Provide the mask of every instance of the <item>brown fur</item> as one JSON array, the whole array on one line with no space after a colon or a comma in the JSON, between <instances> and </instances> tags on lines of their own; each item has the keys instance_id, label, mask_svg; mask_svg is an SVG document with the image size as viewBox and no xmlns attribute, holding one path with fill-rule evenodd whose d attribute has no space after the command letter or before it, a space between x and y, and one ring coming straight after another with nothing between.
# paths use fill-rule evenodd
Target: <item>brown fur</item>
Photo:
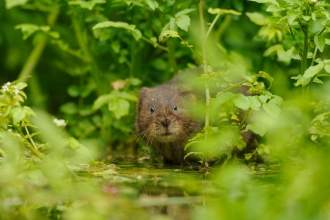
<instances>
[{"instance_id":1,"label":"brown fur","mask_svg":"<svg viewBox=\"0 0 330 220\"><path fill-rule=\"evenodd\" d=\"M183 159L185 154L184 149L185 144L192 135L201 130L202 126L201 124L190 117L190 113L186 109L190 102L194 102L196 98L194 94L174 84L168 83L152 88L142 88L140 92L137 107L136 128L140 138L147 144L151 146L154 150L162 155L165 163L180 164L184 163Z\"/></svg>"}]
</instances>

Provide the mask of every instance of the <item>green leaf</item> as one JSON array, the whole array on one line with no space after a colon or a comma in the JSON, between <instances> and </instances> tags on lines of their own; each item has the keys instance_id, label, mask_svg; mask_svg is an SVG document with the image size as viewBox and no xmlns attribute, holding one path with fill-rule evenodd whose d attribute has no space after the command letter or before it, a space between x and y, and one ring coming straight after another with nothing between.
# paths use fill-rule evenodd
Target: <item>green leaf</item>
<instances>
[{"instance_id":1,"label":"green leaf","mask_svg":"<svg viewBox=\"0 0 330 220\"><path fill-rule=\"evenodd\" d=\"M230 10L218 8L209 8L208 11L208 13L213 14L222 14L220 15L227 14L240 15L243 13L233 10L230 9Z\"/></svg>"},{"instance_id":2,"label":"green leaf","mask_svg":"<svg viewBox=\"0 0 330 220\"><path fill-rule=\"evenodd\" d=\"M325 45L325 37L322 35L318 35L314 36L314 40L316 47L321 51L319 52L323 52Z\"/></svg>"},{"instance_id":3,"label":"green leaf","mask_svg":"<svg viewBox=\"0 0 330 220\"><path fill-rule=\"evenodd\" d=\"M246 126L246 130L250 130L257 134L261 135L259 136L264 136L264 134L265 134L267 130L265 126L261 124L257 123L251 123L253 124L249 124Z\"/></svg>"},{"instance_id":4,"label":"green leaf","mask_svg":"<svg viewBox=\"0 0 330 220\"><path fill-rule=\"evenodd\" d=\"M78 97L80 94L80 88L76 85L70 85L67 90L67 93L72 97Z\"/></svg>"},{"instance_id":5,"label":"green leaf","mask_svg":"<svg viewBox=\"0 0 330 220\"><path fill-rule=\"evenodd\" d=\"M293 25L293 23L298 16L299 15L295 12L291 13L293 12L289 13L288 12L287 18L288 16L288 23L289 25Z\"/></svg>"},{"instance_id":6,"label":"green leaf","mask_svg":"<svg viewBox=\"0 0 330 220\"><path fill-rule=\"evenodd\" d=\"M283 42L283 47L285 51L289 50L296 45L297 41L291 37L288 37L284 39Z\"/></svg>"},{"instance_id":7,"label":"green leaf","mask_svg":"<svg viewBox=\"0 0 330 220\"><path fill-rule=\"evenodd\" d=\"M303 86L305 86L309 84L314 76L320 72L324 67L324 63L322 62L314 66L310 66L305 72L299 81L300 81Z\"/></svg>"},{"instance_id":8,"label":"green leaf","mask_svg":"<svg viewBox=\"0 0 330 220\"><path fill-rule=\"evenodd\" d=\"M28 106L24 106L23 109L26 113L27 114L32 116L37 117L36 113L29 107Z\"/></svg>"},{"instance_id":9,"label":"green leaf","mask_svg":"<svg viewBox=\"0 0 330 220\"><path fill-rule=\"evenodd\" d=\"M76 104L72 102L71 102L64 104L60 106L60 111L64 113L69 115L73 115L77 113L78 112L78 108Z\"/></svg>"},{"instance_id":10,"label":"green leaf","mask_svg":"<svg viewBox=\"0 0 330 220\"><path fill-rule=\"evenodd\" d=\"M179 28L185 31L188 31L188 28L190 24L190 17L186 15L183 15L176 18L176 23Z\"/></svg>"},{"instance_id":11,"label":"green leaf","mask_svg":"<svg viewBox=\"0 0 330 220\"><path fill-rule=\"evenodd\" d=\"M257 98L258 97L253 96L249 96L247 97L250 103L250 107L254 110L260 110L261 103L260 102Z\"/></svg>"},{"instance_id":12,"label":"green leaf","mask_svg":"<svg viewBox=\"0 0 330 220\"><path fill-rule=\"evenodd\" d=\"M183 9L185 10L180 11L177 13L175 15L176 18L181 16L184 15L185 15L193 11L195 11L195 9Z\"/></svg>"},{"instance_id":13,"label":"green leaf","mask_svg":"<svg viewBox=\"0 0 330 220\"><path fill-rule=\"evenodd\" d=\"M24 119L26 115L26 111L22 108L24 107L16 107L11 110L12 114L13 123L14 125L18 123Z\"/></svg>"},{"instance_id":14,"label":"green leaf","mask_svg":"<svg viewBox=\"0 0 330 220\"><path fill-rule=\"evenodd\" d=\"M327 73L330 73L330 63L326 63L328 64L325 64L324 68Z\"/></svg>"},{"instance_id":15,"label":"green leaf","mask_svg":"<svg viewBox=\"0 0 330 220\"><path fill-rule=\"evenodd\" d=\"M79 0L77 1L69 1L69 5L78 5L82 8L85 8L89 10L92 10L96 4L102 4L107 2L104 0L93 0L85 1Z\"/></svg>"},{"instance_id":16,"label":"green leaf","mask_svg":"<svg viewBox=\"0 0 330 220\"><path fill-rule=\"evenodd\" d=\"M6 0L6 9L9 9L13 7L26 4L28 1L29 0Z\"/></svg>"},{"instance_id":17,"label":"green leaf","mask_svg":"<svg viewBox=\"0 0 330 220\"><path fill-rule=\"evenodd\" d=\"M161 33L159 37L159 41L161 42L165 39L163 38L168 38L172 37L176 38L180 38L180 34L179 36L178 32L171 30L166 30L162 32Z\"/></svg>"},{"instance_id":18,"label":"green leaf","mask_svg":"<svg viewBox=\"0 0 330 220\"><path fill-rule=\"evenodd\" d=\"M261 26L268 24L267 19L263 14L255 12L246 12L247 17L254 23Z\"/></svg>"},{"instance_id":19,"label":"green leaf","mask_svg":"<svg viewBox=\"0 0 330 220\"><path fill-rule=\"evenodd\" d=\"M135 40L139 40L142 36L141 31L135 28L137 26L129 24L125 22L117 22L109 21L105 21L97 24L93 27L93 31L95 29L101 28L105 28L112 27L125 29L131 33L135 39Z\"/></svg>"},{"instance_id":20,"label":"green leaf","mask_svg":"<svg viewBox=\"0 0 330 220\"><path fill-rule=\"evenodd\" d=\"M159 5L157 1L153 0L146 0L146 2L151 9L154 10L157 8L158 8Z\"/></svg>"},{"instance_id":21,"label":"green leaf","mask_svg":"<svg viewBox=\"0 0 330 220\"><path fill-rule=\"evenodd\" d=\"M326 45L330 45L330 39L325 39L325 43Z\"/></svg>"},{"instance_id":22,"label":"green leaf","mask_svg":"<svg viewBox=\"0 0 330 220\"><path fill-rule=\"evenodd\" d=\"M239 108L244 110L248 110L250 106L250 102L248 98L242 94L239 94L235 95L235 96L233 100L234 104Z\"/></svg>"},{"instance_id":23,"label":"green leaf","mask_svg":"<svg viewBox=\"0 0 330 220\"><path fill-rule=\"evenodd\" d=\"M235 95L233 93L229 92L226 92L222 94L217 96L213 102L210 104L212 105L216 108L220 106L224 103L232 99Z\"/></svg>"},{"instance_id":24,"label":"green leaf","mask_svg":"<svg viewBox=\"0 0 330 220\"><path fill-rule=\"evenodd\" d=\"M269 7L265 10L268 12L278 12L284 10L277 5L272 5L268 6Z\"/></svg>"},{"instance_id":25,"label":"green leaf","mask_svg":"<svg viewBox=\"0 0 330 220\"><path fill-rule=\"evenodd\" d=\"M272 85L273 79L268 73L263 71L259 71L258 73L258 77L261 77L267 79L270 83L270 87L269 85L268 90Z\"/></svg>"},{"instance_id":26,"label":"green leaf","mask_svg":"<svg viewBox=\"0 0 330 220\"><path fill-rule=\"evenodd\" d=\"M23 39L25 40L35 32L40 30L40 27L36 25L32 24L20 24L15 26L15 29L20 29L23 35ZM45 30L45 26L43 29Z\"/></svg>"},{"instance_id":27,"label":"green leaf","mask_svg":"<svg viewBox=\"0 0 330 220\"><path fill-rule=\"evenodd\" d=\"M94 102L93 105L93 109L96 110L98 109L105 104L109 103L109 101L116 98L114 94L105 94L107 95L102 95L97 98Z\"/></svg>"},{"instance_id":28,"label":"green leaf","mask_svg":"<svg viewBox=\"0 0 330 220\"><path fill-rule=\"evenodd\" d=\"M175 18L171 17L170 20L169 25L169 29L172 30L176 30L176 24L175 26L176 21Z\"/></svg>"},{"instance_id":29,"label":"green leaf","mask_svg":"<svg viewBox=\"0 0 330 220\"><path fill-rule=\"evenodd\" d=\"M265 103L263 104L263 108L267 113L276 118L279 116L281 110L279 106L272 102L268 102L270 103Z\"/></svg>"},{"instance_id":30,"label":"green leaf","mask_svg":"<svg viewBox=\"0 0 330 220\"><path fill-rule=\"evenodd\" d=\"M248 154L244 154L245 160L248 160L252 158L252 153L246 153Z\"/></svg>"},{"instance_id":31,"label":"green leaf","mask_svg":"<svg viewBox=\"0 0 330 220\"><path fill-rule=\"evenodd\" d=\"M109 111L112 111L117 119L119 119L124 116L128 115L129 111L130 104L127 100L121 99L111 99L108 105Z\"/></svg>"},{"instance_id":32,"label":"green leaf","mask_svg":"<svg viewBox=\"0 0 330 220\"><path fill-rule=\"evenodd\" d=\"M279 6L278 2L275 0L248 0L251 1L259 3L269 3L274 5Z\"/></svg>"},{"instance_id":33,"label":"green leaf","mask_svg":"<svg viewBox=\"0 0 330 220\"><path fill-rule=\"evenodd\" d=\"M23 82L18 82L16 85L17 89L21 90L26 87L28 86L28 84Z\"/></svg>"}]
</instances>

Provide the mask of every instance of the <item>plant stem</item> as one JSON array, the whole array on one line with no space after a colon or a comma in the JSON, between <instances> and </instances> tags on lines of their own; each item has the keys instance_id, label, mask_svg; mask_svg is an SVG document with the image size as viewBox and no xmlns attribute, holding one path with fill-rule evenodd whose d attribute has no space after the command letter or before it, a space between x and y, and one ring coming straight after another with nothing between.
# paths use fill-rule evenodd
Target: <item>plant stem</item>
<instances>
[{"instance_id":1,"label":"plant stem","mask_svg":"<svg viewBox=\"0 0 330 220\"><path fill-rule=\"evenodd\" d=\"M219 18L221 14L221 12L219 12L216 17L215 17L208 30L206 34L206 38L205 36L206 39L208 37L216 22Z\"/></svg>"},{"instance_id":2,"label":"plant stem","mask_svg":"<svg viewBox=\"0 0 330 220\"><path fill-rule=\"evenodd\" d=\"M95 82L98 86L97 87L98 94L104 94L108 91L107 86L102 78L102 75L95 60L88 47L89 43L88 43L86 31L82 29L80 22L81 18L77 13L74 13L71 17L73 26L77 40L79 46L81 50L82 51L86 61L91 67L91 71L92 77L93 77Z\"/></svg>"},{"instance_id":3,"label":"plant stem","mask_svg":"<svg viewBox=\"0 0 330 220\"><path fill-rule=\"evenodd\" d=\"M202 45L203 63L203 68L205 74L207 71L207 59L206 48L206 44L205 40L206 40L205 30L203 12L203 4L201 0L198 3L198 7L199 11L200 21L202 41ZM205 84L206 106L206 110L205 121L205 126L209 126L209 114L210 96L210 92L209 87L207 81Z\"/></svg>"},{"instance_id":4,"label":"plant stem","mask_svg":"<svg viewBox=\"0 0 330 220\"><path fill-rule=\"evenodd\" d=\"M30 141L28 147L36 156L43 160L47 159L46 158L41 152L39 152L37 147L34 142L25 124L24 127ZM22 133L21 134L24 138L24 134Z\"/></svg>"},{"instance_id":5,"label":"plant stem","mask_svg":"<svg viewBox=\"0 0 330 220\"><path fill-rule=\"evenodd\" d=\"M167 52L169 52L168 48L165 47L158 44L155 44L154 42L147 38L143 36L141 38L148 43L149 43L156 47L157 48L161 49Z\"/></svg>"},{"instance_id":6,"label":"plant stem","mask_svg":"<svg viewBox=\"0 0 330 220\"><path fill-rule=\"evenodd\" d=\"M20 78L22 82L26 82L28 78L28 76L32 75L32 73L38 62L42 54L47 43L48 37L47 35L44 35L38 42L34 48L33 49L23 67L18 77L19 80ZM57 7L53 7L53 9L50 13L47 20L48 20L48 24L49 26L53 26L57 18L59 12Z\"/></svg>"}]
</instances>

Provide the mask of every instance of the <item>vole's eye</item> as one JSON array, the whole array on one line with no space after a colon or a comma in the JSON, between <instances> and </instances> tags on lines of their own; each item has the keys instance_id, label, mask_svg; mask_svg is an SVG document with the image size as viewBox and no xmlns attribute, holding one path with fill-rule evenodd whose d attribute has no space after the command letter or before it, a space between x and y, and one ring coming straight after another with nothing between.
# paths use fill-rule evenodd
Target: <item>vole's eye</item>
<instances>
[{"instance_id":1,"label":"vole's eye","mask_svg":"<svg viewBox=\"0 0 330 220\"><path fill-rule=\"evenodd\" d=\"M155 108L153 106L150 110L151 113L154 113L155 112Z\"/></svg>"},{"instance_id":2,"label":"vole's eye","mask_svg":"<svg viewBox=\"0 0 330 220\"><path fill-rule=\"evenodd\" d=\"M177 106L173 105L172 108L173 110L177 110Z\"/></svg>"}]
</instances>

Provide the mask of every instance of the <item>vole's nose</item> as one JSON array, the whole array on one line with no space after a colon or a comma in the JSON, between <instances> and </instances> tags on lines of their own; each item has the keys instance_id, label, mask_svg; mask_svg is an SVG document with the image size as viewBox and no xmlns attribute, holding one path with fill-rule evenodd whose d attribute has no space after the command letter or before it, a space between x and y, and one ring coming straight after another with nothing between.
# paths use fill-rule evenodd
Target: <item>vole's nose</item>
<instances>
[{"instance_id":1,"label":"vole's nose","mask_svg":"<svg viewBox=\"0 0 330 220\"><path fill-rule=\"evenodd\" d=\"M163 127L167 127L166 128L170 125L170 120L166 118L162 121L162 122Z\"/></svg>"}]
</instances>

